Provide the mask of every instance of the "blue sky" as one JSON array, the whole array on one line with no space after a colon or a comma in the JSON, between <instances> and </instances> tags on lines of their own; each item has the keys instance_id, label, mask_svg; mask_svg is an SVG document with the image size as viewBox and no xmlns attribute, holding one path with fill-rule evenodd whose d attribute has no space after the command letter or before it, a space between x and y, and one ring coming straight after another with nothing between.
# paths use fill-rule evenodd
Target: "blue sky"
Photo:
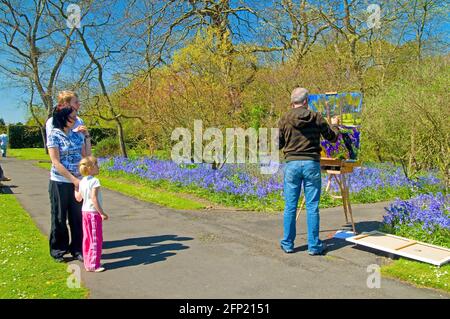
<instances>
[{"instance_id":1,"label":"blue sky","mask_svg":"<svg viewBox=\"0 0 450 319\"><path fill-rule=\"evenodd\" d=\"M24 102L28 96L23 89L4 87L3 84L0 89L0 118L4 119L6 123L10 123L25 122L27 117L27 108ZM1 83L4 84L5 82L5 77L1 74L0 79Z\"/></svg>"}]
</instances>

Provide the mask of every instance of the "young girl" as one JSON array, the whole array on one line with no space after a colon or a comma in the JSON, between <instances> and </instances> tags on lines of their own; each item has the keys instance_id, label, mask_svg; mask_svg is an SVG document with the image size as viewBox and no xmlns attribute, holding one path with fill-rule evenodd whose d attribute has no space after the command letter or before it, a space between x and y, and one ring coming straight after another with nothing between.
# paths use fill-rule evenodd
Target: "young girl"
<instances>
[{"instance_id":1,"label":"young girl","mask_svg":"<svg viewBox=\"0 0 450 319\"><path fill-rule=\"evenodd\" d=\"M79 184L79 190L75 192L75 196L78 201L83 201L82 211L83 221L83 241L82 245L84 264L86 271L95 272L100 272L106 270L100 264L103 238L102 233L102 221L108 219L108 215L104 213L102 206L102 197L99 180L94 176L98 175L99 171L98 163L96 158L92 156L87 156L80 161L79 166L80 173L84 176Z\"/></svg>"}]
</instances>

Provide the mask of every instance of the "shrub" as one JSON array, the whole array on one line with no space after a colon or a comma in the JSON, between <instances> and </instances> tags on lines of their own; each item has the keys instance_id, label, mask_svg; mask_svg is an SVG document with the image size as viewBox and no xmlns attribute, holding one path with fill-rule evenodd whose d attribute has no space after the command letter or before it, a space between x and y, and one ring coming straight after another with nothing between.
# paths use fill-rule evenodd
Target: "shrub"
<instances>
[{"instance_id":1,"label":"shrub","mask_svg":"<svg viewBox=\"0 0 450 319\"><path fill-rule=\"evenodd\" d=\"M23 148L43 148L43 142L40 130L40 128L36 126L14 125L8 125L8 131L10 148L16 149Z\"/></svg>"},{"instance_id":2,"label":"shrub","mask_svg":"<svg viewBox=\"0 0 450 319\"><path fill-rule=\"evenodd\" d=\"M88 127L89 131L89 133L91 136L91 141L92 145L96 145L101 141L105 139L110 137L112 138L116 137L116 130L112 128L108 128L92 127L93 128Z\"/></svg>"},{"instance_id":3,"label":"shrub","mask_svg":"<svg viewBox=\"0 0 450 319\"><path fill-rule=\"evenodd\" d=\"M105 157L116 156L120 155L120 147L117 138L113 137L107 137L97 143L93 152L96 157Z\"/></svg>"},{"instance_id":4,"label":"shrub","mask_svg":"<svg viewBox=\"0 0 450 319\"><path fill-rule=\"evenodd\" d=\"M8 125L8 131L10 148L16 149L25 148L43 148L44 146L39 126L13 125ZM100 141L105 139L109 137L114 138L116 135L116 130L112 128L104 128L94 127L88 129L92 138L91 141L94 146ZM2 130L2 126L0 126L0 133Z\"/></svg>"},{"instance_id":5,"label":"shrub","mask_svg":"<svg viewBox=\"0 0 450 319\"><path fill-rule=\"evenodd\" d=\"M390 85L373 95L369 95L365 102L366 108L363 114L362 136L364 140L361 144L364 150L365 161L377 156L379 160L390 160L401 164L406 175L410 178L414 177L424 170L437 168L444 177L445 186L450 187L450 155L448 151L448 141L450 140L449 109L447 101L449 77L448 59L443 61L429 59L419 66L411 67L403 72L403 76Z\"/></svg>"}]
</instances>

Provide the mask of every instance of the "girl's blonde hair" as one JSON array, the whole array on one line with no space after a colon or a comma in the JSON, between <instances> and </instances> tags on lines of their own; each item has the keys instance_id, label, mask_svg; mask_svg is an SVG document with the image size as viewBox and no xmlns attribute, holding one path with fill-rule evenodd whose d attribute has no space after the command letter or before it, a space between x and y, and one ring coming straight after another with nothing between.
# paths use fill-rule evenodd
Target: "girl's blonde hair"
<instances>
[{"instance_id":1,"label":"girl's blonde hair","mask_svg":"<svg viewBox=\"0 0 450 319\"><path fill-rule=\"evenodd\" d=\"M91 172L95 164L96 166L97 164L97 158L96 158L93 156L87 156L80 161L79 166L79 170L82 176L86 176L90 175Z\"/></svg>"},{"instance_id":2,"label":"girl's blonde hair","mask_svg":"<svg viewBox=\"0 0 450 319\"><path fill-rule=\"evenodd\" d=\"M57 101L58 99L58 105L63 105L66 103L70 103L70 102L73 97L77 97L78 99L78 95L75 92L66 90L64 91L60 91L58 94Z\"/></svg>"}]
</instances>

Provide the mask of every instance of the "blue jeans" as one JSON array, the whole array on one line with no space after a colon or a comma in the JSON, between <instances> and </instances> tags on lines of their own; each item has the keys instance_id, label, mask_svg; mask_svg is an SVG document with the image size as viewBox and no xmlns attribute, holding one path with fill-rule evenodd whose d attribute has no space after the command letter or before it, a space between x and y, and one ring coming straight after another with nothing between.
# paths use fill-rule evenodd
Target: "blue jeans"
<instances>
[{"instance_id":1,"label":"blue jeans","mask_svg":"<svg viewBox=\"0 0 450 319\"><path fill-rule=\"evenodd\" d=\"M307 239L309 252L314 253L321 253L323 249L323 244L319 237L319 227L320 221L319 210L319 206L321 191L321 177L320 162L309 160L291 161L286 163L284 174L284 196L285 200L284 219L284 235L281 244L285 249L293 249L296 235L296 214L302 183L305 194L306 200L307 228Z\"/></svg>"}]
</instances>

